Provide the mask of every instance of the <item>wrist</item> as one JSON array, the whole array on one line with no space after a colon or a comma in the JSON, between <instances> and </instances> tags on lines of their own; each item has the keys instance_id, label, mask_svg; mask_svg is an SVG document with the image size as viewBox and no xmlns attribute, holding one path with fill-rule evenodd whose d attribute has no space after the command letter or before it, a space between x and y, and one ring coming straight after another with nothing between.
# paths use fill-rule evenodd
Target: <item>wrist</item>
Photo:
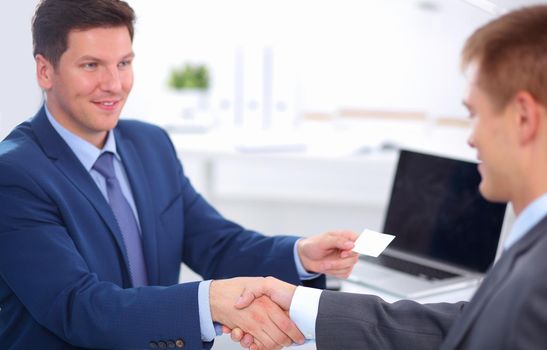
<instances>
[{"instance_id":1,"label":"wrist","mask_svg":"<svg viewBox=\"0 0 547 350\"><path fill-rule=\"evenodd\" d=\"M273 277L266 277L265 282L265 289L266 293L263 293L266 295L275 303L285 310L289 310L291 304L297 287L296 286L277 279Z\"/></svg>"},{"instance_id":2,"label":"wrist","mask_svg":"<svg viewBox=\"0 0 547 350\"><path fill-rule=\"evenodd\" d=\"M308 259L307 258L304 253L304 247L306 243L307 238L303 238L297 241L297 253L300 260L300 262L303 268L308 272L310 272L309 263Z\"/></svg>"},{"instance_id":3,"label":"wrist","mask_svg":"<svg viewBox=\"0 0 547 350\"><path fill-rule=\"evenodd\" d=\"M209 302L210 306L211 318L214 322L218 322L222 323L221 320L222 316L221 315L221 304L219 292L219 285L220 281L216 280L212 280L210 284L209 291Z\"/></svg>"}]
</instances>

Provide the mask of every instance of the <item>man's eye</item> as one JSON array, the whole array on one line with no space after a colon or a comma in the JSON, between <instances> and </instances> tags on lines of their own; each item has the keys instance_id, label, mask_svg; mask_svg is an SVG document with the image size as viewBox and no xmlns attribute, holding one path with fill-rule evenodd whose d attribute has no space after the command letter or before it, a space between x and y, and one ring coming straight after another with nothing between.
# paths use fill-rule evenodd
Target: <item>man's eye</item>
<instances>
[{"instance_id":1,"label":"man's eye","mask_svg":"<svg viewBox=\"0 0 547 350\"><path fill-rule=\"evenodd\" d=\"M98 66L97 65L96 63L91 63L91 62L89 63L85 63L82 65L84 69L88 69L89 70L94 69Z\"/></svg>"},{"instance_id":2,"label":"man's eye","mask_svg":"<svg viewBox=\"0 0 547 350\"><path fill-rule=\"evenodd\" d=\"M121 68L127 67L131 65L131 60L123 60L125 61L121 61L118 66Z\"/></svg>"}]
</instances>

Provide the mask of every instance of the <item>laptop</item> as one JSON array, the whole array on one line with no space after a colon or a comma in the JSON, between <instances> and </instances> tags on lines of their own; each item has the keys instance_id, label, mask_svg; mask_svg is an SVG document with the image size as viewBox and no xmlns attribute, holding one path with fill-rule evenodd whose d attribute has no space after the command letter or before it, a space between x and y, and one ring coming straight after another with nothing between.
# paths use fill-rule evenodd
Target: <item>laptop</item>
<instances>
[{"instance_id":1,"label":"laptop","mask_svg":"<svg viewBox=\"0 0 547 350\"><path fill-rule=\"evenodd\" d=\"M467 287L478 283L494 261L499 243L507 205L487 202L479 193L478 187L481 180L476 163L464 160L407 150L401 150L398 161L382 232L396 236L388 248L377 258L362 256L351 275L350 280L392 295L405 298L416 298Z\"/></svg>"}]
</instances>

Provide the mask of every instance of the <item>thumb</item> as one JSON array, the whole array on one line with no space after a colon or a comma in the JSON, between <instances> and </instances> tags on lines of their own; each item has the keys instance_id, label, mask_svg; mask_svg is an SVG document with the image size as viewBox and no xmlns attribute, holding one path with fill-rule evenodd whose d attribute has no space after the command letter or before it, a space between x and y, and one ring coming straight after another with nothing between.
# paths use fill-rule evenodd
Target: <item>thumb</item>
<instances>
[{"instance_id":1,"label":"thumb","mask_svg":"<svg viewBox=\"0 0 547 350\"><path fill-rule=\"evenodd\" d=\"M340 250L349 250L353 249L354 245L354 240L344 235L338 234L331 237L330 243L331 247L336 248Z\"/></svg>"},{"instance_id":2,"label":"thumb","mask_svg":"<svg viewBox=\"0 0 547 350\"><path fill-rule=\"evenodd\" d=\"M246 289L244 289L244 290L236 302L234 306L238 309L242 309L245 308L251 304L254 300L255 299L255 295L250 291Z\"/></svg>"},{"instance_id":3,"label":"thumb","mask_svg":"<svg viewBox=\"0 0 547 350\"><path fill-rule=\"evenodd\" d=\"M358 238L359 236L360 235L355 232L348 230L344 230L346 231L340 231L338 234L339 238L340 236L342 247L339 249L344 249L348 250L353 248L355 242Z\"/></svg>"}]
</instances>

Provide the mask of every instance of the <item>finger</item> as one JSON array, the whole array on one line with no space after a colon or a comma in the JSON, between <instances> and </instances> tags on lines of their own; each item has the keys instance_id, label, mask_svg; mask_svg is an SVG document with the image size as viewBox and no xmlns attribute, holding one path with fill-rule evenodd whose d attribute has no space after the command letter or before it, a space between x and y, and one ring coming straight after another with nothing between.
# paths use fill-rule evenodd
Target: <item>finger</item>
<instances>
[{"instance_id":1,"label":"finger","mask_svg":"<svg viewBox=\"0 0 547 350\"><path fill-rule=\"evenodd\" d=\"M255 334L255 338L259 338L265 346L269 349L275 346L288 346L292 344L292 341L286 333L281 328L289 329L290 325L286 324L282 324L282 322L292 322L281 308L266 297L261 297L255 301L265 313L266 318L262 320L263 322L258 335Z\"/></svg>"},{"instance_id":2,"label":"finger","mask_svg":"<svg viewBox=\"0 0 547 350\"><path fill-rule=\"evenodd\" d=\"M330 274L340 272L342 272L346 270L351 272L354 268L355 267L355 263L350 263L352 262L348 263L338 264L336 263L331 265L331 268L327 269L325 269L326 273Z\"/></svg>"},{"instance_id":3,"label":"finger","mask_svg":"<svg viewBox=\"0 0 547 350\"><path fill-rule=\"evenodd\" d=\"M252 350L259 350L257 345L258 344L254 343L250 345L249 349Z\"/></svg>"},{"instance_id":4,"label":"finger","mask_svg":"<svg viewBox=\"0 0 547 350\"><path fill-rule=\"evenodd\" d=\"M260 340L255 337L255 340L253 344L255 345L255 347L257 350L261 350L266 349L266 348Z\"/></svg>"},{"instance_id":5,"label":"finger","mask_svg":"<svg viewBox=\"0 0 547 350\"><path fill-rule=\"evenodd\" d=\"M222 325L222 330L223 334L228 334L232 332L232 331L233 330L228 327L224 325Z\"/></svg>"},{"instance_id":6,"label":"finger","mask_svg":"<svg viewBox=\"0 0 547 350\"><path fill-rule=\"evenodd\" d=\"M343 250L349 250L353 249L355 240L353 235L348 231L342 231L338 232L333 232L325 237L325 245L330 249L336 248Z\"/></svg>"},{"instance_id":7,"label":"finger","mask_svg":"<svg viewBox=\"0 0 547 350\"><path fill-rule=\"evenodd\" d=\"M338 234L352 241L356 241L359 236L359 234L353 231L347 230L337 231Z\"/></svg>"},{"instance_id":8,"label":"finger","mask_svg":"<svg viewBox=\"0 0 547 350\"><path fill-rule=\"evenodd\" d=\"M343 270L340 270L328 272L328 275L334 277L341 279L345 279L349 277L351 275L352 271L353 270L347 269Z\"/></svg>"},{"instance_id":9,"label":"finger","mask_svg":"<svg viewBox=\"0 0 547 350\"><path fill-rule=\"evenodd\" d=\"M353 256L355 257L343 258L344 259L337 258L333 258L325 259L322 263L323 267L322 270L324 271L328 271L339 270L347 268L353 268L353 267L356 263L358 260L358 256Z\"/></svg>"},{"instance_id":10,"label":"finger","mask_svg":"<svg viewBox=\"0 0 547 350\"><path fill-rule=\"evenodd\" d=\"M242 309L248 306L254 301L258 293L258 297L262 295L261 291L259 289L255 290L252 290L252 287L246 287L241 295L236 302L234 306L238 309Z\"/></svg>"},{"instance_id":11,"label":"finger","mask_svg":"<svg viewBox=\"0 0 547 350\"><path fill-rule=\"evenodd\" d=\"M234 328L230 334L231 338L234 342L240 342L244 336L245 335L243 331L239 328Z\"/></svg>"},{"instance_id":12,"label":"finger","mask_svg":"<svg viewBox=\"0 0 547 350\"><path fill-rule=\"evenodd\" d=\"M245 334L240 342L240 345L244 348L251 348L251 347L254 342L254 338L249 334Z\"/></svg>"},{"instance_id":13,"label":"finger","mask_svg":"<svg viewBox=\"0 0 547 350\"><path fill-rule=\"evenodd\" d=\"M350 266L346 266L339 269L330 269L325 271L326 274L340 278L347 278L352 272L355 266L356 265L348 265Z\"/></svg>"},{"instance_id":14,"label":"finger","mask_svg":"<svg viewBox=\"0 0 547 350\"><path fill-rule=\"evenodd\" d=\"M271 330L271 328L266 326L266 327L259 331L259 332L255 337L255 342L257 342L259 346L259 349L272 349L278 346L278 343L274 340L272 338L271 334L275 332Z\"/></svg>"},{"instance_id":15,"label":"finger","mask_svg":"<svg viewBox=\"0 0 547 350\"><path fill-rule=\"evenodd\" d=\"M267 315L272 323L266 325L266 330L269 336L278 344L287 347L294 343L300 344L304 342L304 337L294 323L288 316L287 312L286 312L274 304L267 309Z\"/></svg>"},{"instance_id":16,"label":"finger","mask_svg":"<svg viewBox=\"0 0 547 350\"><path fill-rule=\"evenodd\" d=\"M287 313L283 312L279 312L271 312L269 315L270 318L279 329L287 336L279 339L275 339L278 344L283 345L287 347L294 343L299 344L303 344L305 340L304 336L297 327L295 323L288 317ZM278 342L281 341L282 343Z\"/></svg>"},{"instance_id":17,"label":"finger","mask_svg":"<svg viewBox=\"0 0 547 350\"><path fill-rule=\"evenodd\" d=\"M345 258L358 257L359 255L359 254L351 250L344 250L340 252L340 258L344 259Z\"/></svg>"}]
</instances>

